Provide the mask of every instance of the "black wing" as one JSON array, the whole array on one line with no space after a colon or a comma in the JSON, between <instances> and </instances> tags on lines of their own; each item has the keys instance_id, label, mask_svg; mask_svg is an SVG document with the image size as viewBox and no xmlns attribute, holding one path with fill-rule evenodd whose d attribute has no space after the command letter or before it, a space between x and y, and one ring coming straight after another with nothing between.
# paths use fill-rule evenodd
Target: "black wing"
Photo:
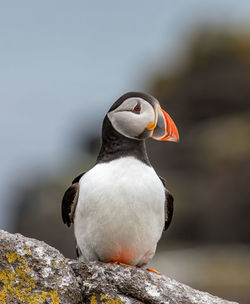
<instances>
[{"instance_id":1,"label":"black wing","mask_svg":"<svg viewBox=\"0 0 250 304\"><path fill-rule=\"evenodd\" d=\"M62 200L61 211L63 222L69 226L73 223L74 219L74 215L78 199L79 193L79 181L81 177L85 174L85 172L81 174L74 179L71 186L65 192Z\"/></svg>"},{"instance_id":2,"label":"black wing","mask_svg":"<svg viewBox=\"0 0 250 304\"><path fill-rule=\"evenodd\" d=\"M173 214L174 204L173 206L174 199L170 192L167 190L166 186L166 182L163 178L159 176L165 188L165 225L164 230L167 230L172 220Z\"/></svg>"}]
</instances>

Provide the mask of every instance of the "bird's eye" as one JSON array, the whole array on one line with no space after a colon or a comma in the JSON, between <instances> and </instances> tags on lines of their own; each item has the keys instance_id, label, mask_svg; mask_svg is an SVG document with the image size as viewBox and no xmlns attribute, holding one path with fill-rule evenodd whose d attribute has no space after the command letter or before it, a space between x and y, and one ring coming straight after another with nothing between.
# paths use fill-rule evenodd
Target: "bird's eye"
<instances>
[{"instance_id":1,"label":"bird's eye","mask_svg":"<svg viewBox=\"0 0 250 304\"><path fill-rule=\"evenodd\" d=\"M139 104L137 104L133 109L132 111L136 113L136 114L140 114L141 110L141 105Z\"/></svg>"}]
</instances>

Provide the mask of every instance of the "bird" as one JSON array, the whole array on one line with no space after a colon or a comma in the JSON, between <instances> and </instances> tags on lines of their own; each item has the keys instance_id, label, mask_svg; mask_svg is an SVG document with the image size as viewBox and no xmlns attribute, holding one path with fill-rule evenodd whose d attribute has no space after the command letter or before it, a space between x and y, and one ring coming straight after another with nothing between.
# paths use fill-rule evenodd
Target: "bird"
<instances>
[{"instance_id":1,"label":"bird","mask_svg":"<svg viewBox=\"0 0 250 304\"><path fill-rule=\"evenodd\" d=\"M173 197L166 187L166 181L155 172L149 160L146 150L145 141L150 138L162 141L179 142L179 136L177 128L172 118L162 109L158 100L149 94L141 92L128 92L115 101L103 119L102 134L102 143L95 165L88 171L83 173L76 177L63 196L61 209L63 222L69 226L74 223L74 231L77 255L83 262L99 261L107 263L119 263L139 267L146 265L155 253L157 245L163 231L169 227L173 214Z\"/></svg>"}]
</instances>

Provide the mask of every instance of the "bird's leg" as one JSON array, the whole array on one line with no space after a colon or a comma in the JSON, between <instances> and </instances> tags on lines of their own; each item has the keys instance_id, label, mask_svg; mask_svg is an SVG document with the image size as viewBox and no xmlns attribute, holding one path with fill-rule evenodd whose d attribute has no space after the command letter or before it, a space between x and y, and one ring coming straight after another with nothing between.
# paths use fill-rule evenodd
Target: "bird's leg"
<instances>
[{"instance_id":1,"label":"bird's leg","mask_svg":"<svg viewBox=\"0 0 250 304\"><path fill-rule=\"evenodd\" d=\"M118 265L116 264L123 266L136 268L136 266L131 265L116 261L112 261L107 263L112 264Z\"/></svg>"},{"instance_id":2,"label":"bird's leg","mask_svg":"<svg viewBox=\"0 0 250 304\"><path fill-rule=\"evenodd\" d=\"M123 266L136 268L136 266L127 264L120 262L116 261L107 262L110 264L119 265ZM154 269L150 268L146 268L146 270L150 271L157 274L160 274L160 272Z\"/></svg>"},{"instance_id":3,"label":"bird's leg","mask_svg":"<svg viewBox=\"0 0 250 304\"><path fill-rule=\"evenodd\" d=\"M131 265L120 262L118 262L119 264L123 266L136 268L136 266Z\"/></svg>"},{"instance_id":4,"label":"bird's leg","mask_svg":"<svg viewBox=\"0 0 250 304\"><path fill-rule=\"evenodd\" d=\"M155 269L150 268L146 268L146 270L150 271L157 274L160 274L160 272L155 270Z\"/></svg>"}]
</instances>

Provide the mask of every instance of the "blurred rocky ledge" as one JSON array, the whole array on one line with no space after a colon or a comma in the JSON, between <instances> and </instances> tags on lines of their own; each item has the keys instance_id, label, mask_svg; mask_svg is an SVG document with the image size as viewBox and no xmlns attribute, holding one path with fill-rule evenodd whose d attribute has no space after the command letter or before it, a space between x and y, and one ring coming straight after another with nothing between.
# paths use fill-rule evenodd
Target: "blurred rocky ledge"
<instances>
[{"instance_id":1,"label":"blurred rocky ledge","mask_svg":"<svg viewBox=\"0 0 250 304\"><path fill-rule=\"evenodd\" d=\"M93 262L85 264L75 260L66 259L59 251L43 242L33 239L24 237L20 234L13 234L0 230L0 303L6 304L29 303L74 304L87 303L93 304L102 303L150 303L187 304L196 303L202 304L213 303L224 304L235 303L213 296L208 293L199 291L165 276L156 274L143 269L107 264L99 262Z\"/></svg>"}]
</instances>

